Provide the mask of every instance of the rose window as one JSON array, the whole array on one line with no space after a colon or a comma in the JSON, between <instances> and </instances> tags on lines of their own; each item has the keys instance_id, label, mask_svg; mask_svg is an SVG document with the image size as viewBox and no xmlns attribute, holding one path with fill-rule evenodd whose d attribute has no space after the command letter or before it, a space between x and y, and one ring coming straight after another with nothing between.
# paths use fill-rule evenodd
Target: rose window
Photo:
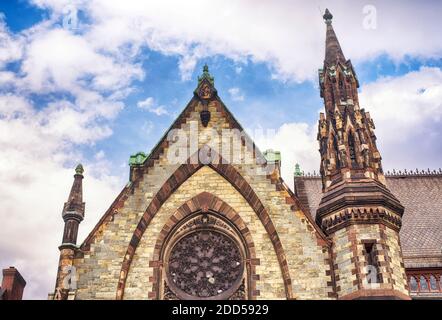
<instances>
[{"instance_id":1,"label":"rose window","mask_svg":"<svg viewBox=\"0 0 442 320\"><path fill-rule=\"evenodd\" d=\"M170 254L168 264L168 269L169 285L173 288L177 289L192 297L199 298L210 298L232 292L238 287L242 279L243 269L242 257L239 247L232 239L220 232L209 230L201 230L192 233L179 240L173 247Z\"/></svg>"}]
</instances>

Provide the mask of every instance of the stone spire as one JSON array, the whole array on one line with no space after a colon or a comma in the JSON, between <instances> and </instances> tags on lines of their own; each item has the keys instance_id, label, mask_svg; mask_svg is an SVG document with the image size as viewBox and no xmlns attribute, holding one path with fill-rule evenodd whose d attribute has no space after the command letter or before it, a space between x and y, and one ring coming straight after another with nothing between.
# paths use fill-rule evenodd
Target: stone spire
<instances>
[{"instance_id":1,"label":"stone spire","mask_svg":"<svg viewBox=\"0 0 442 320\"><path fill-rule=\"evenodd\" d=\"M326 50L323 70L319 69L320 95L324 99L325 113L320 114L318 129L318 140L320 145L321 161L320 171L323 179L323 187L324 191L335 183L362 177L374 179L385 185L385 180L381 163L381 157L376 145L376 137L374 131L374 123L369 113L359 107L358 91L359 83L355 72L350 60L346 60L337 39L331 23L333 17L328 9L323 16L326 23Z\"/></svg>"},{"instance_id":2,"label":"stone spire","mask_svg":"<svg viewBox=\"0 0 442 320\"><path fill-rule=\"evenodd\" d=\"M83 174L84 170L81 164L78 164L75 170L74 181L67 201L64 205L62 213L62 216L65 223L65 229L64 229L62 245L76 245L77 236L79 223L83 220L84 216L85 207L85 203L83 202L82 187Z\"/></svg>"},{"instance_id":3,"label":"stone spire","mask_svg":"<svg viewBox=\"0 0 442 320\"><path fill-rule=\"evenodd\" d=\"M336 291L339 298L378 297L407 297L407 284L400 251L399 234L404 207L387 187L381 164L381 156L376 145L375 126L368 112L359 107L358 90L359 86L355 72L350 61L345 58L332 26L332 15L327 9L323 17L326 23L326 47L324 65L319 71L320 93L324 101L325 112L320 114L318 126L318 140L321 157L320 170L322 180L323 192L316 215L316 222L329 237L333 243L334 265L336 279Z\"/></svg>"},{"instance_id":4,"label":"stone spire","mask_svg":"<svg viewBox=\"0 0 442 320\"><path fill-rule=\"evenodd\" d=\"M76 245L79 225L84 218L85 208L85 204L83 201L82 183L84 170L82 165L79 163L75 169L74 181L67 201L63 207L62 216L65 224L64 229L62 243L59 247L60 254L59 259L59 264L54 294L49 294L49 299L60 300L72 299L75 297L76 287L76 281L77 277L74 265L74 258L79 249Z\"/></svg>"},{"instance_id":5,"label":"stone spire","mask_svg":"<svg viewBox=\"0 0 442 320\"><path fill-rule=\"evenodd\" d=\"M346 60L338 40L332 25L332 20L333 16L327 8L323 17L325 22L327 26L326 36L325 57L325 62L329 64L339 61L345 62Z\"/></svg>"}]
</instances>

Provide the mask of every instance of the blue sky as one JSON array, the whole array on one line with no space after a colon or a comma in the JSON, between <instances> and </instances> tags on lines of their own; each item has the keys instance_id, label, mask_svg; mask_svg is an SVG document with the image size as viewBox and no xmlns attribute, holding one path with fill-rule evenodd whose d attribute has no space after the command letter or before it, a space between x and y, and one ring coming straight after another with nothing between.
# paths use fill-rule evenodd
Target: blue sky
<instances>
[{"instance_id":1,"label":"blue sky","mask_svg":"<svg viewBox=\"0 0 442 320\"><path fill-rule=\"evenodd\" d=\"M72 169L77 162L83 162L86 170L85 189L88 219L80 227L80 240L84 237L127 181L129 155L139 151L149 152L191 98L204 64L208 64L219 95L242 125L249 129L270 129L275 131L275 136L260 138L257 142L261 149L274 148L282 151L283 177L291 185L293 168L297 161L305 171L318 170L319 164L316 137L316 124L322 104L317 85L317 70L323 66L325 27L319 11L329 7L334 15L333 24L346 57L352 60L361 85L360 94L361 105L371 112L377 127L378 142L385 169L440 168L442 158L441 130L442 106L442 34L438 17L442 4L437 1L372 1L368 8L365 1L274 1L270 2L242 1L215 1L216 13L202 1L163 1L159 3L138 1L84 0L19 0L0 2L0 98L0 176L5 183L0 188L3 199L6 234L0 242L0 266L15 265L25 271L32 284L26 294L27 298L44 298L53 280L60 234L48 231L62 229L60 211L72 181ZM35 245L45 246L45 254L37 255L38 250L17 242L12 245L4 239L14 239L19 222L25 232L39 232ZM370 29L365 24L368 11L376 17L376 25Z\"/></svg>"}]
</instances>

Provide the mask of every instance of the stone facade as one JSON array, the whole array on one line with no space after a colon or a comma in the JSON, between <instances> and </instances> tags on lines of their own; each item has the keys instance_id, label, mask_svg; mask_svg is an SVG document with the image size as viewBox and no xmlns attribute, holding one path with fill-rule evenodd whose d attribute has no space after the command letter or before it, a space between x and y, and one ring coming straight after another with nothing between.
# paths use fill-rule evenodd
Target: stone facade
<instances>
[{"instance_id":1,"label":"stone facade","mask_svg":"<svg viewBox=\"0 0 442 320\"><path fill-rule=\"evenodd\" d=\"M361 153L354 154L355 148L349 137L340 137L338 149L334 148L334 140L321 141L321 168L324 194L315 221L304 202L309 196L304 193L293 193L280 176L280 153L272 151L262 154L250 139L219 97L212 77L205 65L192 99L149 155L139 153L130 157L130 181L81 245L76 247L77 228L84 215L81 187L83 170L77 171L72 192L64 208L74 208L65 216L64 242L60 248L60 262L55 294L50 297L61 299L186 299L190 298L213 299L322 299L380 297L409 298L398 235L402 206L384 185L380 157L375 147L371 125L363 124L362 132L367 141L356 139L357 147L361 146ZM331 25L327 21L326 65L325 72L329 72L334 58L343 56ZM318 138L329 139L332 125L338 135L335 116L321 116ZM357 102L357 81L351 65L347 64L350 80L347 90L353 94L347 105ZM324 93L326 110L332 107L329 99L334 93L325 77L321 89ZM377 283L366 284L368 265L376 268ZM361 110L360 118L351 114L354 127L361 120L368 124L370 117ZM76 287L66 287L66 277L73 277L68 269L75 270ZM358 161L365 166L358 170L342 164ZM229 248L220 253L219 246ZM323 16L329 22L331 14ZM345 202L351 198L351 206ZM370 202L364 200L368 194ZM337 108L335 114L343 111ZM339 204L343 197L345 204Z\"/></svg>"},{"instance_id":2,"label":"stone facade","mask_svg":"<svg viewBox=\"0 0 442 320\"><path fill-rule=\"evenodd\" d=\"M251 234L255 247L257 258L261 263L255 267L260 279L256 281L257 298L287 298L287 290L284 286L281 266L269 234L254 209L233 184L207 165L202 167L183 182L162 205L149 223L140 240L129 268L122 298L134 299L147 298L152 290L153 267L149 267L156 240L163 227L174 212L181 204L202 192L208 192L222 199L238 212ZM286 260L289 282L290 298L328 298L333 295L328 257L328 244L317 228L296 205L289 192L273 181L269 175L254 175L259 164L233 166L237 171L250 185L265 207L282 246L281 250ZM79 254L74 263L79 277L77 295L78 299L114 299L120 276L121 266L128 245L140 219L159 189L173 173L179 169L177 165L169 164L167 159L168 149L166 148L161 156L147 172L139 177L138 181L127 189L133 189L122 204L112 212L112 217L93 231L92 242L82 244L88 250ZM207 143L207 131L212 128L226 128L229 124L217 109L219 102L214 102L209 107L212 127L206 128L199 124L200 137L199 142L200 147ZM181 127L186 133L192 122L197 124L201 107L200 103L194 103L195 108ZM246 146L242 146L243 157L252 157Z\"/></svg>"}]
</instances>

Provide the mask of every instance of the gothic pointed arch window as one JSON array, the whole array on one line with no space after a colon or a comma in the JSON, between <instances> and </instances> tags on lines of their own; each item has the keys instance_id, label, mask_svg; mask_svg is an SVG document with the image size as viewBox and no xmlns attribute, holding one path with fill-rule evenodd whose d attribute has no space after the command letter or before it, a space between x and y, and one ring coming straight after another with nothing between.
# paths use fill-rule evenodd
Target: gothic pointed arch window
<instances>
[{"instance_id":1,"label":"gothic pointed arch window","mask_svg":"<svg viewBox=\"0 0 442 320\"><path fill-rule=\"evenodd\" d=\"M429 284L430 282L430 287L431 291L439 291L438 281L437 280L435 276L434 275L430 275L430 279Z\"/></svg>"},{"instance_id":2,"label":"gothic pointed arch window","mask_svg":"<svg viewBox=\"0 0 442 320\"><path fill-rule=\"evenodd\" d=\"M429 291L429 287L427 279L422 274L420 277L419 284L420 290L421 292L425 292Z\"/></svg>"},{"instance_id":3,"label":"gothic pointed arch window","mask_svg":"<svg viewBox=\"0 0 442 320\"><path fill-rule=\"evenodd\" d=\"M418 290L418 284L416 278L413 276L411 276L409 280L410 291L413 292L417 292Z\"/></svg>"},{"instance_id":4,"label":"gothic pointed arch window","mask_svg":"<svg viewBox=\"0 0 442 320\"><path fill-rule=\"evenodd\" d=\"M354 136L352 133L352 131L349 131L348 136L348 141L349 153L350 159L352 164L355 165L357 164L357 159L355 145L355 141Z\"/></svg>"},{"instance_id":5,"label":"gothic pointed arch window","mask_svg":"<svg viewBox=\"0 0 442 320\"><path fill-rule=\"evenodd\" d=\"M337 139L335 135L332 135L332 143L334 156L336 165L336 169L339 169L340 167L339 154L338 143Z\"/></svg>"},{"instance_id":6,"label":"gothic pointed arch window","mask_svg":"<svg viewBox=\"0 0 442 320\"><path fill-rule=\"evenodd\" d=\"M346 91L344 79L342 75L343 74L339 74L339 78L338 82L339 86L340 99L343 100L347 99L346 98Z\"/></svg>"},{"instance_id":7,"label":"gothic pointed arch window","mask_svg":"<svg viewBox=\"0 0 442 320\"><path fill-rule=\"evenodd\" d=\"M330 90L332 106L334 107L336 102L335 95L335 86L332 80L330 78L329 80L330 86Z\"/></svg>"}]
</instances>

